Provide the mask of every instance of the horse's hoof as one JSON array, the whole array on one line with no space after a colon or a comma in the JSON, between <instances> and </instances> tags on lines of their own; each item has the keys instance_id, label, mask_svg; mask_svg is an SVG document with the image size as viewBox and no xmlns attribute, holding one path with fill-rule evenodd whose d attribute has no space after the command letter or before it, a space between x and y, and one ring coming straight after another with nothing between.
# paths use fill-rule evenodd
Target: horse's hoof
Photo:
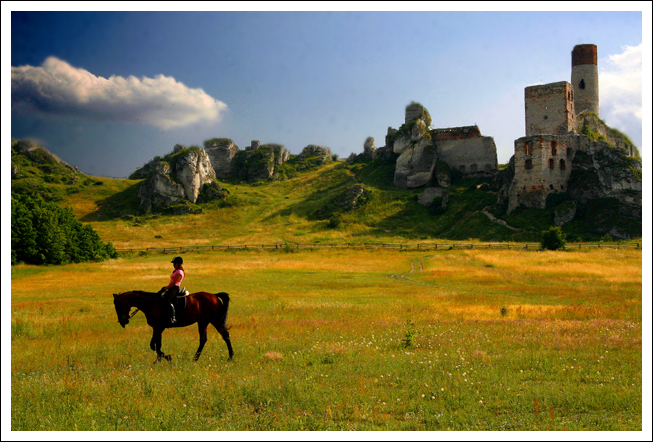
<instances>
[{"instance_id":1,"label":"horse's hoof","mask_svg":"<svg viewBox=\"0 0 653 442\"><path fill-rule=\"evenodd\" d=\"M164 357L167 361L171 362L169 361L172 361L172 357L169 355L165 355Z\"/></svg>"}]
</instances>

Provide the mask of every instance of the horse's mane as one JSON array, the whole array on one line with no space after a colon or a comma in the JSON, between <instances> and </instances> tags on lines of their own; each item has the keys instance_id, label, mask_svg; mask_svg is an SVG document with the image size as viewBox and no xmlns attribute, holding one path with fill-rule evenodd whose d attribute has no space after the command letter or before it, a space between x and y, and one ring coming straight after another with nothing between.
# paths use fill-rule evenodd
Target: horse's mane
<instances>
[{"instance_id":1,"label":"horse's mane","mask_svg":"<svg viewBox=\"0 0 653 442\"><path fill-rule=\"evenodd\" d=\"M140 290L133 290L125 292L119 294L121 295L131 293L142 295L154 295L158 293L156 292L148 292Z\"/></svg>"}]
</instances>

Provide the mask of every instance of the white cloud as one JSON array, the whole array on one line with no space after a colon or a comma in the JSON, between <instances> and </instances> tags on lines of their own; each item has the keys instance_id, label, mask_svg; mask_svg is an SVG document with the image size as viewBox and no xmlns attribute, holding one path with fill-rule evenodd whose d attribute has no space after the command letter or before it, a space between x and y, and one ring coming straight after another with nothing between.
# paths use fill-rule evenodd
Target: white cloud
<instances>
[{"instance_id":1,"label":"white cloud","mask_svg":"<svg viewBox=\"0 0 653 442\"><path fill-rule=\"evenodd\" d=\"M624 132L632 138L635 143L641 147L642 115L642 44L635 46L623 46L622 53L608 56L604 63L599 63L602 67L599 77L600 109L601 117L607 124Z\"/></svg>"},{"instance_id":2,"label":"white cloud","mask_svg":"<svg viewBox=\"0 0 653 442\"><path fill-rule=\"evenodd\" d=\"M170 77L158 75L154 78L144 78L113 76L106 78L97 76L83 69L74 67L64 61L52 56L46 59L41 67L25 66L11 68L12 111L40 112L51 115L69 115L97 120L150 125L163 129L170 129L184 126L203 120L219 122L227 108L226 104L213 98L200 89L192 89Z\"/></svg>"}]
</instances>

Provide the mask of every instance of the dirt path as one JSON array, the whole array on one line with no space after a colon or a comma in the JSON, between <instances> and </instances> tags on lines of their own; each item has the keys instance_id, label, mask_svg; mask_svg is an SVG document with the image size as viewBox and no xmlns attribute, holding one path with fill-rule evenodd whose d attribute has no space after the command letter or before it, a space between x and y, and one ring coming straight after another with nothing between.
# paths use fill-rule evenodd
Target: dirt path
<instances>
[{"instance_id":1,"label":"dirt path","mask_svg":"<svg viewBox=\"0 0 653 442\"><path fill-rule=\"evenodd\" d=\"M521 229L510 226L503 220L497 218L488 211L489 206L486 207L482 209L482 211L492 222L502 225L512 230L517 232L521 231Z\"/></svg>"},{"instance_id":2,"label":"dirt path","mask_svg":"<svg viewBox=\"0 0 653 442\"><path fill-rule=\"evenodd\" d=\"M411 260L411 269L409 273L407 274L403 274L397 275L393 274L389 276L394 279L400 278L405 279L406 279L407 275L410 274L414 273L416 270L415 261ZM419 272L423 271L423 265L421 261L422 260L416 260L418 264L419 268Z\"/></svg>"}]
</instances>

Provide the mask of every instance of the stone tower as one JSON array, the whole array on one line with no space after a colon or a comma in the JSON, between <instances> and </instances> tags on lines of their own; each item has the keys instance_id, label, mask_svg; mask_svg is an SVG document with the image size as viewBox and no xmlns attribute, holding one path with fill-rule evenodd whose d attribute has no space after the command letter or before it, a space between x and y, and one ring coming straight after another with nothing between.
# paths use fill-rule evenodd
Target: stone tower
<instances>
[{"instance_id":1,"label":"stone tower","mask_svg":"<svg viewBox=\"0 0 653 442\"><path fill-rule=\"evenodd\" d=\"M589 111L599 115L599 81L597 63L597 46L593 44L584 44L575 46L572 52L572 67L571 82L574 91L575 113L579 114L584 111Z\"/></svg>"}]
</instances>

